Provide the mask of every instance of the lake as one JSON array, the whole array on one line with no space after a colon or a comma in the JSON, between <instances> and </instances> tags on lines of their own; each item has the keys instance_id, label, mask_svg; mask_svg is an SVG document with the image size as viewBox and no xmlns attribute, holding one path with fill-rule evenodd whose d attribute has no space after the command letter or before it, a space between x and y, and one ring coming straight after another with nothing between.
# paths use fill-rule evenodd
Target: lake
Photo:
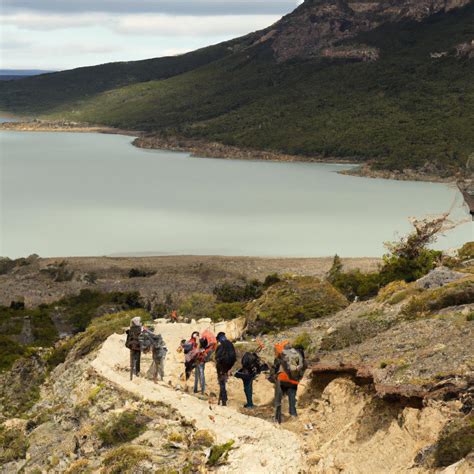
<instances>
[{"instance_id":1,"label":"lake","mask_svg":"<svg viewBox=\"0 0 474 474\"><path fill-rule=\"evenodd\" d=\"M455 187L441 184L370 179L346 176L336 173L350 165L302 163L284 163L193 158L185 153L143 150L131 146L132 137L95 134L34 132L1 132L1 237L0 255L14 257L35 253L44 256L207 254L212 255L295 256L381 256L384 251L383 242L404 234L410 229L408 217L445 212L455 202L453 216L457 219L469 217L461 195ZM458 246L473 238L472 221L457 228L439 242L438 247L447 248Z\"/></svg>"}]
</instances>

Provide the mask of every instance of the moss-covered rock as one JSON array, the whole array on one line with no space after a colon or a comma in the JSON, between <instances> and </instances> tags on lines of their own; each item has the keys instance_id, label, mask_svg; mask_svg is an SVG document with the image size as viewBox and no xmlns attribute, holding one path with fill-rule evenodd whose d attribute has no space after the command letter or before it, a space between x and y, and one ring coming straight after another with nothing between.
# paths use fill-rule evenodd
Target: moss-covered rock
<instances>
[{"instance_id":1,"label":"moss-covered rock","mask_svg":"<svg viewBox=\"0 0 474 474\"><path fill-rule=\"evenodd\" d=\"M441 434L434 453L434 461L436 467L441 467L448 466L455 463L474 450L474 415L471 414L461 419L454 420L445 427Z\"/></svg>"},{"instance_id":2,"label":"moss-covered rock","mask_svg":"<svg viewBox=\"0 0 474 474\"><path fill-rule=\"evenodd\" d=\"M449 307L474 303L474 277L466 277L466 279L451 283L440 288L425 291L418 295L411 298L404 308L403 313L405 317L412 318L416 317Z\"/></svg>"},{"instance_id":3,"label":"moss-covered rock","mask_svg":"<svg viewBox=\"0 0 474 474\"><path fill-rule=\"evenodd\" d=\"M333 313L344 308L348 305L348 300L329 283L312 277L293 277L280 282L267 289L261 297L248 305L246 309L248 316L250 333L266 333L280 330L297 325L308 320L325 316Z\"/></svg>"}]
</instances>

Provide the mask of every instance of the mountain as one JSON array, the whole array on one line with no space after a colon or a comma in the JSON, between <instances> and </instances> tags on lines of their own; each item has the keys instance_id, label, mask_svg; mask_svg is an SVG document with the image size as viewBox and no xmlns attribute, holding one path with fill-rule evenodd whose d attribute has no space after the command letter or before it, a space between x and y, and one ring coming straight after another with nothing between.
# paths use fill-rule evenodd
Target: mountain
<instances>
[{"instance_id":1,"label":"mountain","mask_svg":"<svg viewBox=\"0 0 474 474\"><path fill-rule=\"evenodd\" d=\"M10 80L14 80L36 75L45 74L53 71L44 70L28 69L0 69L0 81Z\"/></svg>"},{"instance_id":2,"label":"mountain","mask_svg":"<svg viewBox=\"0 0 474 474\"><path fill-rule=\"evenodd\" d=\"M302 5L270 27L243 37L180 56L125 63L117 63L56 73L0 84L0 109L35 114L48 119L66 119L146 131L162 135L195 138L248 148L278 151L299 155L346 158L372 161L375 168L390 169L416 168L442 175L451 175L462 169L474 147L473 123L474 119L474 4L472 0L402 0L380 1L306 0Z\"/></svg>"}]
</instances>

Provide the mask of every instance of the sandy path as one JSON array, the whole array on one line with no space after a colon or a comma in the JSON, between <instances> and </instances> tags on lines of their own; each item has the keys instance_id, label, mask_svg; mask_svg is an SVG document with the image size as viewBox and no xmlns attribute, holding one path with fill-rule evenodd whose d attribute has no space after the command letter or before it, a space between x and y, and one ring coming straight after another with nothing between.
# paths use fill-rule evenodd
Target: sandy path
<instances>
[{"instance_id":1,"label":"sandy path","mask_svg":"<svg viewBox=\"0 0 474 474\"><path fill-rule=\"evenodd\" d=\"M155 384L143 378L139 378L129 381L129 352L124 348L125 336L114 334L106 340L92 364L93 368L102 376L122 388L147 400L164 403L175 409L184 417L195 422L196 428L214 431L219 444L233 439L237 448L230 453L228 465L221 468L221 472L254 473L298 473L304 469L304 462L302 444L297 434L288 431L267 421L240 413L233 406L223 407L211 404L192 395L171 388L168 383L176 384L183 369L182 354L177 353L176 349L181 339L188 338L193 330L201 331L210 325L206 323L192 324L156 324L155 331L162 334L169 349L165 370L168 375L163 383ZM206 375L212 388L216 388L212 376L214 372L213 367L207 367ZM230 335L239 328L222 325L212 330L223 330ZM148 359L144 358L144 369L148 368ZM266 394L271 397L271 391L265 390Z\"/></svg>"}]
</instances>

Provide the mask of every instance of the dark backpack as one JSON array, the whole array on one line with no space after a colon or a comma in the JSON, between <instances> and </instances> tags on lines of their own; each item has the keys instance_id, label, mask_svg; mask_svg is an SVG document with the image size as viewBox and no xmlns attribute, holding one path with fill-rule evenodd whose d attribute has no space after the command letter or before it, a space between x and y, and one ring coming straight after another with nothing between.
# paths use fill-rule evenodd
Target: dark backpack
<instances>
[{"instance_id":1,"label":"dark backpack","mask_svg":"<svg viewBox=\"0 0 474 474\"><path fill-rule=\"evenodd\" d=\"M260 359L258 355L254 352L247 352L243 355L242 359L241 364L242 362L242 368L246 370L247 371L251 372L259 367L260 363Z\"/></svg>"},{"instance_id":2,"label":"dark backpack","mask_svg":"<svg viewBox=\"0 0 474 474\"><path fill-rule=\"evenodd\" d=\"M228 371L232 368L235 363L237 358L234 346L230 341L226 340L220 343L216 351L216 364L217 368L224 372Z\"/></svg>"},{"instance_id":3,"label":"dark backpack","mask_svg":"<svg viewBox=\"0 0 474 474\"><path fill-rule=\"evenodd\" d=\"M127 336L125 344L126 348L137 351L141 350L140 341L140 335L142 330L141 326L133 326L131 327L126 332Z\"/></svg>"}]
</instances>

